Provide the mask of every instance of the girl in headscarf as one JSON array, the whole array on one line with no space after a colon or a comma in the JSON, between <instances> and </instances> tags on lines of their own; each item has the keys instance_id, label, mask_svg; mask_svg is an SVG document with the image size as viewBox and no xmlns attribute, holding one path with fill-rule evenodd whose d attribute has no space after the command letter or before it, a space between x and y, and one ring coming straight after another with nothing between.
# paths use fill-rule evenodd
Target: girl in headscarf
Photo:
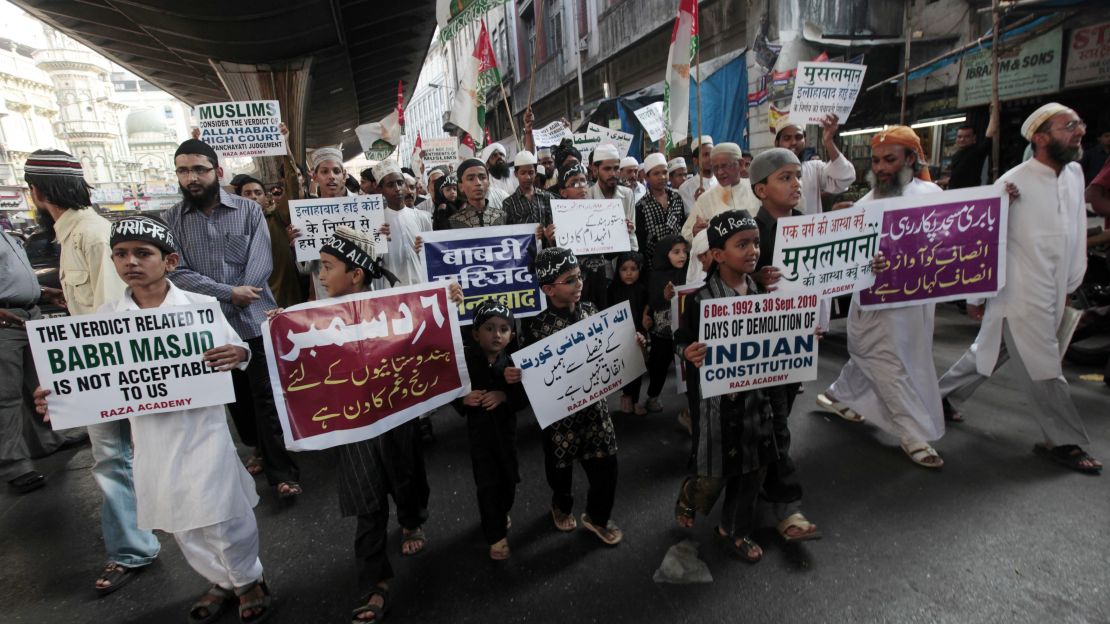
<instances>
[{"instance_id":1,"label":"girl in headscarf","mask_svg":"<svg viewBox=\"0 0 1110 624\"><path fill-rule=\"evenodd\" d=\"M648 363L649 384L646 408L648 412L660 412L662 408L658 397L662 391L668 371L673 360L673 347L670 300L674 297L675 286L686 284L688 244L680 234L674 234L660 239L656 244L649 286L649 305L652 311L651 346Z\"/></svg>"},{"instance_id":2,"label":"girl in headscarf","mask_svg":"<svg viewBox=\"0 0 1110 624\"><path fill-rule=\"evenodd\" d=\"M607 297L610 307L628 300L636 331L648 339L647 326L651 326L650 311L648 304L648 290L645 280L640 279L643 268L643 257L640 253L631 251L619 254L615 260L616 274L607 288ZM622 413L634 413L642 417L647 413L645 408L638 404L642 378L638 378L622 388L621 409Z\"/></svg>"},{"instance_id":3,"label":"girl in headscarf","mask_svg":"<svg viewBox=\"0 0 1110 624\"><path fill-rule=\"evenodd\" d=\"M438 178L433 185L434 206L433 211L433 230L439 230L450 229L449 218L459 207L458 196L458 180L456 175L452 173Z\"/></svg>"}]
</instances>

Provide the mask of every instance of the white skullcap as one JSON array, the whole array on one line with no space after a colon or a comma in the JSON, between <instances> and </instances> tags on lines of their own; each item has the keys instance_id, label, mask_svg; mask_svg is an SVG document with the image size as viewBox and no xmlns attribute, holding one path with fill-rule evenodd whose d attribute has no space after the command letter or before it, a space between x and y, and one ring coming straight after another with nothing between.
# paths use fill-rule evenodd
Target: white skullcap
<instances>
[{"instance_id":1,"label":"white skullcap","mask_svg":"<svg viewBox=\"0 0 1110 624\"><path fill-rule=\"evenodd\" d=\"M403 177L403 178L407 184L416 184L416 179L412 176L406 173L402 173Z\"/></svg>"},{"instance_id":2,"label":"white skullcap","mask_svg":"<svg viewBox=\"0 0 1110 624\"><path fill-rule=\"evenodd\" d=\"M693 239L690 252L690 256L696 258L700 255L709 251L708 233L708 229L703 229Z\"/></svg>"},{"instance_id":3,"label":"white skullcap","mask_svg":"<svg viewBox=\"0 0 1110 624\"><path fill-rule=\"evenodd\" d=\"M629 167L639 167L639 162L633 157L629 156L621 159L620 163L619 168L622 169Z\"/></svg>"},{"instance_id":4,"label":"white skullcap","mask_svg":"<svg viewBox=\"0 0 1110 624\"><path fill-rule=\"evenodd\" d=\"M649 172L659 166L667 167L668 163L665 157L662 153L656 152L651 154L650 154L645 158L644 167L645 172Z\"/></svg>"},{"instance_id":5,"label":"white skullcap","mask_svg":"<svg viewBox=\"0 0 1110 624\"><path fill-rule=\"evenodd\" d=\"M1040 126L1051 117L1060 113L1072 111L1071 109L1056 102L1051 102L1042 106L1033 112L1024 122L1021 127L1021 135L1028 141L1032 142L1032 137Z\"/></svg>"},{"instance_id":6,"label":"white skullcap","mask_svg":"<svg viewBox=\"0 0 1110 624\"><path fill-rule=\"evenodd\" d=\"M667 170L669 174L681 168L687 168L684 158L680 157L676 157L667 163Z\"/></svg>"},{"instance_id":7,"label":"white skullcap","mask_svg":"<svg viewBox=\"0 0 1110 624\"><path fill-rule=\"evenodd\" d=\"M730 142L726 142L715 146L711 153L711 157L715 157L721 155L727 155L738 161L743 157L741 148L738 144Z\"/></svg>"},{"instance_id":8,"label":"white skullcap","mask_svg":"<svg viewBox=\"0 0 1110 624\"><path fill-rule=\"evenodd\" d=\"M528 166L537 164L537 158L530 152L526 150L520 150L515 156L513 162L514 167Z\"/></svg>"},{"instance_id":9,"label":"white skullcap","mask_svg":"<svg viewBox=\"0 0 1110 624\"><path fill-rule=\"evenodd\" d=\"M546 175L546 170L544 166L542 165L536 165L536 174L541 176Z\"/></svg>"},{"instance_id":10,"label":"white skullcap","mask_svg":"<svg viewBox=\"0 0 1110 624\"><path fill-rule=\"evenodd\" d=\"M619 152L614 144L604 143L597 146L597 147L593 152L591 158L591 162L596 163L600 161L613 160L620 160Z\"/></svg>"},{"instance_id":11,"label":"white skullcap","mask_svg":"<svg viewBox=\"0 0 1110 624\"><path fill-rule=\"evenodd\" d=\"M707 145L712 146L714 145L712 137L709 135L703 135L699 138L695 138L691 143L691 148L694 150L698 150L701 145Z\"/></svg>"},{"instance_id":12,"label":"white skullcap","mask_svg":"<svg viewBox=\"0 0 1110 624\"><path fill-rule=\"evenodd\" d=\"M481 160L484 162L488 162L489 158L496 152L501 154L503 158L507 153L503 145L497 142L494 142L487 146L481 153Z\"/></svg>"},{"instance_id":13,"label":"white skullcap","mask_svg":"<svg viewBox=\"0 0 1110 624\"><path fill-rule=\"evenodd\" d=\"M342 152L338 149L330 147L325 147L323 148L318 148L312 152L312 168L315 169L322 163L329 160L334 161L342 165L343 161Z\"/></svg>"},{"instance_id":14,"label":"white skullcap","mask_svg":"<svg viewBox=\"0 0 1110 624\"><path fill-rule=\"evenodd\" d=\"M403 175L400 167L394 160L383 160L373 167L372 172L377 183L382 183L385 177L392 174Z\"/></svg>"}]
</instances>

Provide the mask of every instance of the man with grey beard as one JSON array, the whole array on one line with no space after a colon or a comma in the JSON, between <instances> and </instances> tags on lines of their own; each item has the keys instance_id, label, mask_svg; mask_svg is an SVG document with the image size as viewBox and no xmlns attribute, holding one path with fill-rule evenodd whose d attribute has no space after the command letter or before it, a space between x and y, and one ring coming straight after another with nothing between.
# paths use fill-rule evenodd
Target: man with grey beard
<instances>
[{"instance_id":1,"label":"man with grey beard","mask_svg":"<svg viewBox=\"0 0 1110 624\"><path fill-rule=\"evenodd\" d=\"M866 418L881 429L899 438L903 450L914 464L933 469L940 468L944 462L928 442L942 437L945 428L942 406L933 359L933 332L935 304L930 303L878 310L863 310L856 291L847 319L848 350L850 355L837 380L817 398L818 405L856 423ZM872 141L872 167L867 177L873 189L859 201L942 192L941 188L929 181L920 140L911 128L904 126L892 126L875 135Z\"/></svg>"},{"instance_id":2,"label":"man with grey beard","mask_svg":"<svg viewBox=\"0 0 1110 624\"><path fill-rule=\"evenodd\" d=\"M1022 125L1021 132L1033 147L1034 157L1008 171L999 181L1015 185L1019 196L1010 203L1007 227L1006 282L995 297L985 302L968 300L968 315L983 322L975 343L940 379L940 390L945 399L946 412L955 413L947 399L967 400L977 387L1012 356L1018 383L1024 389L1034 409L1030 410L1042 432L1044 442L1034 445L1034 452L1066 467L1085 473L1100 474L1103 465L1078 446L1090 441L1062 373L1061 356L1066 344L1060 344L1057 334L1071 292L1080 286L1086 270L1086 213L1084 203L1084 176L1077 160L1086 125L1073 110L1054 102L1037 109Z\"/></svg>"}]
</instances>

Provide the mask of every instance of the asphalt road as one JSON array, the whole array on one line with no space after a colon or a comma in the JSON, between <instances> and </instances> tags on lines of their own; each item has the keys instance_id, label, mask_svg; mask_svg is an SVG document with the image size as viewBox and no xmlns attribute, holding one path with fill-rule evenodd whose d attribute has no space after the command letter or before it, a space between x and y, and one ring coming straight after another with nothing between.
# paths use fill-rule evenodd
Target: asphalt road
<instances>
[{"instance_id":1,"label":"asphalt road","mask_svg":"<svg viewBox=\"0 0 1110 624\"><path fill-rule=\"evenodd\" d=\"M389 537L396 572L390 622L997 622L1110 623L1110 476L1095 477L1069 472L1030 452L1039 436L1025 395L1004 369L963 408L969 422L955 426L935 445L947 464L937 472L911 465L893 439L867 424L852 424L816 411L813 398L833 380L846 359L843 326L821 345L820 380L806 384L792 415L794 454L805 490L804 511L823 529L824 539L799 546L784 546L770 527L755 534L767 553L754 567L730 560L709 537L716 518L700 518L692 532L676 527L672 510L690 442L674 418L685 399L667 389L664 412L646 417L616 416L621 472L614 518L625 531L624 542L608 549L584 530L562 535L551 527L538 428L529 413L520 415L519 445L522 473L510 536L514 556L503 565L489 562L480 532L463 421L450 410L442 410L435 420L438 442L426 452L432 490L427 549L413 558L399 556L400 532L394 524ZM100 494L89 473L91 454L86 447L59 453L37 463L50 480L44 489L19 498L0 490L0 622L185 622L188 608L207 583L187 566L171 536L161 535L163 554L136 582L101 600L91 589L104 557L99 525ZM281 503L267 487L256 511L261 533L262 559L276 597L273 622L346 622L358 598L352 555L354 519L339 517L332 462L327 452L301 454L305 492L294 504ZM1079 380L1078 374L1095 371L1068 365L1065 370L1092 441L1090 452L1110 461L1109 387ZM651 579L669 547L686 538L697 540L714 582L694 585L659 585ZM941 372L958 357L974 337L977 328L948 305L938 309L935 361ZM585 502L585 474L576 470L577 512Z\"/></svg>"}]
</instances>

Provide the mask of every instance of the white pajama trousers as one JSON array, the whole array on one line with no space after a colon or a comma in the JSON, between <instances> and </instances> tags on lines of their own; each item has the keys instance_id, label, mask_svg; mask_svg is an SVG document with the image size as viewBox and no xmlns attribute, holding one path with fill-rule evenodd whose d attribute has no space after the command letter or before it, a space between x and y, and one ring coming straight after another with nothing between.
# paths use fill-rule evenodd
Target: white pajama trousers
<instances>
[{"instance_id":1,"label":"white pajama trousers","mask_svg":"<svg viewBox=\"0 0 1110 624\"><path fill-rule=\"evenodd\" d=\"M190 566L210 582L228 590L243 587L259 579L264 572L258 556L259 548L258 530L255 516L253 512L210 526L172 533Z\"/></svg>"}]
</instances>

